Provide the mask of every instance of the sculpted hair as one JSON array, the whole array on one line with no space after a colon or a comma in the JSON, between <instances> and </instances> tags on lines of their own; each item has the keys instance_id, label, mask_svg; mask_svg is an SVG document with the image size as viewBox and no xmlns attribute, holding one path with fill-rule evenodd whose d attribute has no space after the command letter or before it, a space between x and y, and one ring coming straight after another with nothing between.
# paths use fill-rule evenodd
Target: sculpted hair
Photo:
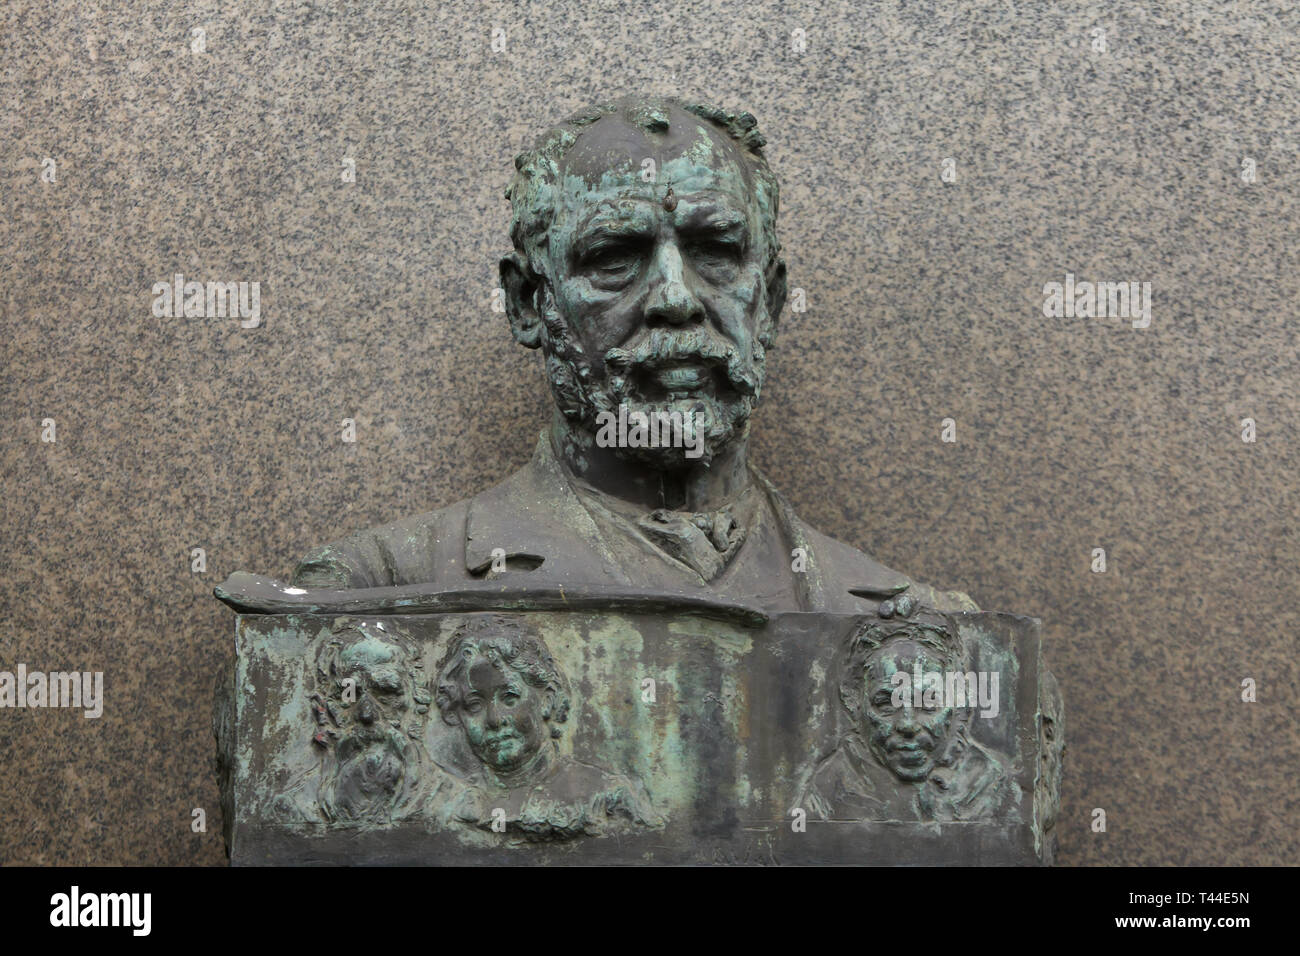
<instances>
[{"instance_id":1,"label":"sculpted hair","mask_svg":"<svg viewBox=\"0 0 1300 956\"><path fill-rule=\"evenodd\" d=\"M750 112L739 112L673 97L648 98L631 97L587 107L553 127L537 139L534 148L517 154L515 161L516 173L504 192L512 207L510 231L514 248L537 272L533 250L544 242L555 213L562 160L584 129L606 117L617 114L631 124L648 131L666 132L670 124L669 104L701 118L726 133L740 154L760 211L761 230L767 253L765 267L770 269L776 262L781 248L776 229L779 204L779 185L762 152L767 140L758 130L756 118Z\"/></svg>"},{"instance_id":2,"label":"sculpted hair","mask_svg":"<svg viewBox=\"0 0 1300 956\"><path fill-rule=\"evenodd\" d=\"M849 659L841 678L839 696L842 704L856 722L860 717L866 667L873 652L886 644L905 639L934 652L941 662L945 671L959 671L964 673L970 669L969 655L957 635L956 630L945 619L944 623L908 620L873 622L857 631L851 640Z\"/></svg>"},{"instance_id":3,"label":"sculpted hair","mask_svg":"<svg viewBox=\"0 0 1300 956\"><path fill-rule=\"evenodd\" d=\"M415 661L418 655L410 640L403 635L386 629L383 623L350 623L335 630L319 649L316 658L317 682L320 687L336 692L345 677L350 676L351 672L344 664L344 659L348 651L365 640L375 640L390 646L397 652L401 670L416 681L417 689L419 682Z\"/></svg>"},{"instance_id":4,"label":"sculpted hair","mask_svg":"<svg viewBox=\"0 0 1300 956\"><path fill-rule=\"evenodd\" d=\"M453 633L450 645L438 667L436 704L445 721L451 722L456 709L463 705L466 679L470 665L476 660L486 660L499 669L509 669L518 674L531 687L549 692L551 701L542 716L551 724L551 736L557 738L563 733L558 725L567 720L570 702L566 680L542 641L520 620L493 615L472 619L459 625Z\"/></svg>"}]
</instances>

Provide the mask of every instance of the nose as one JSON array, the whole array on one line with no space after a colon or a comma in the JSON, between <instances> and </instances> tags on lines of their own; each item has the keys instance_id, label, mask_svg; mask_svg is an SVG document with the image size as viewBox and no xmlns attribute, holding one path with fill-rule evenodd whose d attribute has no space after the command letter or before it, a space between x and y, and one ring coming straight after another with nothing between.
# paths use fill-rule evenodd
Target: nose
<instances>
[{"instance_id":1,"label":"nose","mask_svg":"<svg viewBox=\"0 0 1300 956\"><path fill-rule=\"evenodd\" d=\"M915 712L910 702L905 701L903 705L902 712L899 718L894 725L894 730L900 734L909 738L914 736L919 731L919 725L915 718Z\"/></svg>"},{"instance_id":2,"label":"nose","mask_svg":"<svg viewBox=\"0 0 1300 956\"><path fill-rule=\"evenodd\" d=\"M507 710L500 702L492 701L487 708L487 725L491 728L498 728L508 721Z\"/></svg>"},{"instance_id":3,"label":"nose","mask_svg":"<svg viewBox=\"0 0 1300 956\"><path fill-rule=\"evenodd\" d=\"M702 322L705 317L704 307L686 281L684 265L680 251L675 243L668 242L661 245L655 254L651 267L649 282L649 294L645 310L646 325L653 327L664 325L679 326Z\"/></svg>"}]
</instances>

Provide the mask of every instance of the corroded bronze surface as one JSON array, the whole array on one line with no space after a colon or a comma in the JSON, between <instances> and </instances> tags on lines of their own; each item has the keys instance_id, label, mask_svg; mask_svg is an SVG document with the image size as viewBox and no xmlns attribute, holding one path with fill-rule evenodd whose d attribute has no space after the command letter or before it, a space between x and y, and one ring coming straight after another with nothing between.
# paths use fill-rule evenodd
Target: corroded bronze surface
<instances>
[{"instance_id":1,"label":"corroded bronze surface","mask_svg":"<svg viewBox=\"0 0 1300 956\"><path fill-rule=\"evenodd\" d=\"M356 533L309 553L288 585L237 573L216 594L239 612L237 668L220 701L216 723L230 844L235 862L716 862L1021 863L1051 860L1065 736L1060 692L1040 663L1036 620L981 612L966 594L932 589L807 526L748 459L748 435L786 298L786 270L776 229L780 195L753 115L644 96L593 107L555 127L519 158L510 188L512 250L499 264L505 307L516 342L543 355L555 409L528 465L499 485L436 511Z\"/></svg>"},{"instance_id":2,"label":"corroded bronze surface","mask_svg":"<svg viewBox=\"0 0 1300 956\"><path fill-rule=\"evenodd\" d=\"M233 811L228 836L236 863L297 862L658 862L1031 863L1045 858L1039 778L1038 623L1031 618L973 612L909 619L799 612L778 614L761 624L685 606L643 611L607 598L605 610L380 615L274 614L239 617L238 664L223 704L223 750ZM955 706L889 708L875 698L881 677L914 667L1000 675L997 683Z\"/></svg>"}]
</instances>

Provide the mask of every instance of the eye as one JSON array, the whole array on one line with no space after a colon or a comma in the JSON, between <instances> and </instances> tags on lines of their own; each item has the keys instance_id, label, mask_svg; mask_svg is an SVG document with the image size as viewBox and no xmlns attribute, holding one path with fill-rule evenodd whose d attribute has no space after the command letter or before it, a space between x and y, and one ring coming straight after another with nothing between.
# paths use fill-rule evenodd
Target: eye
<instances>
[{"instance_id":1,"label":"eye","mask_svg":"<svg viewBox=\"0 0 1300 956\"><path fill-rule=\"evenodd\" d=\"M507 692L503 697L503 701L507 707L513 707L520 698L520 695L513 692Z\"/></svg>"},{"instance_id":2,"label":"eye","mask_svg":"<svg viewBox=\"0 0 1300 956\"><path fill-rule=\"evenodd\" d=\"M602 245L593 250L584 258L583 267L605 276L615 276L627 271L636 265L640 256L640 250L635 244L623 242Z\"/></svg>"},{"instance_id":3,"label":"eye","mask_svg":"<svg viewBox=\"0 0 1300 956\"><path fill-rule=\"evenodd\" d=\"M693 254L701 258L716 258L734 260L740 255L741 250L739 244L731 240L717 239L701 239L692 244L691 249Z\"/></svg>"},{"instance_id":4,"label":"eye","mask_svg":"<svg viewBox=\"0 0 1300 956\"><path fill-rule=\"evenodd\" d=\"M476 714L481 710L481 701L477 699L466 701L463 707L467 713Z\"/></svg>"}]
</instances>

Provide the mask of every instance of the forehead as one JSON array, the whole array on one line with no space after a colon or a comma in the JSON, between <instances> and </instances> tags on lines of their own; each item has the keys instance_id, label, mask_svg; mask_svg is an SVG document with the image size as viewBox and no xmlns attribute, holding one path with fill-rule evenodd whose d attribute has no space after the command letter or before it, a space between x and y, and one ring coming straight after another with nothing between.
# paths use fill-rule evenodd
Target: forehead
<instances>
[{"instance_id":1,"label":"forehead","mask_svg":"<svg viewBox=\"0 0 1300 956\"><path fill-rule=\"evenodd\" d=\"M497 663L479 655L471 663L466 673L468 686L481 691L513 684L511 672Z\"/></svg>"},{"instance_id":2,"label":"forehead","mask_svg":"<svg viewBox=\"0 0 1300 956\"><path fill-rule=\"evenodd\" d=\"M937 655L931 650L909 639L905 639L891 642L872 652L867 662L866 669L870 674L887 677L900 670L911 670L915 663L919 663L923 669L942 669L942 663Z\"/></svg>"},{"instance_id":3,"label":"forehead","mask_svg":"<svg viewBox=\"0 0 1300 956\"><path fill-rule=\"evenodd\" d=\"M368 636L343 649L340 654L340 660L346 667L368 667L390 662L396 658L397 654L396 648L380 639Z\"/></svg>"},{"instance_id":4,"label":"forehead","mask_svg":"<svg viewBox=\"0 0 1300 956\"><path fill-rule=\"evenodd\" d=\"M689 197L697 203L713 203L748 213L753 197L747 163L725 133L703 119L679 110L672 110L670 127L664 132L646 130L617 116L606 117L585 130L561 162L561 195L557 210L558 217L573 221L604 205L640 199L659 204L670 184L678 197ZM648 183L642 179L647 160L654 160L654 175Z\"/></svg>"}]
</instances>

